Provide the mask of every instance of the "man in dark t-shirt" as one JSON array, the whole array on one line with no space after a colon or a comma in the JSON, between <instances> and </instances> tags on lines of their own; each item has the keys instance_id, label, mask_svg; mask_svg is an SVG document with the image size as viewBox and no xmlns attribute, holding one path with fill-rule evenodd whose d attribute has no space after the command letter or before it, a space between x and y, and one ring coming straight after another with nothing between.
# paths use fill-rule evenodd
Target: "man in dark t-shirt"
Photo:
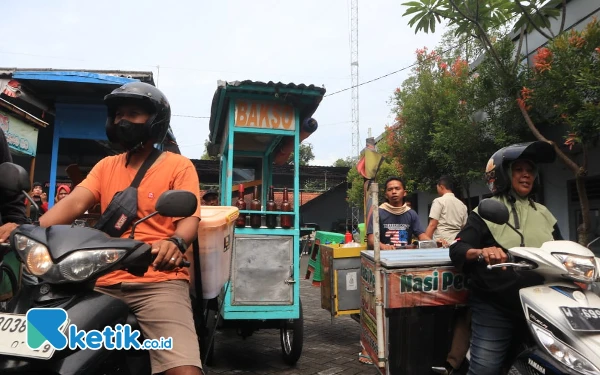
<instances>
[{"instance_id":1,"label":"man in dark t-shirt","mask_svg":"<svg viewBox=\"0 0 600 375\"><path fill-rule=\"evenodd\" d=\"M380 249L393 249L410 244L414 234L419 240L430 240L421 225L417 214L404 203L404 198L406 194L403 181L398 177L390 177L385 184L385 196L387 201L379 206L380 244ZM374 245L373 236L373 223L372 218L370 216L367 227L367 241L369 249L373 249Z\"/></svg>"}]
</instances>

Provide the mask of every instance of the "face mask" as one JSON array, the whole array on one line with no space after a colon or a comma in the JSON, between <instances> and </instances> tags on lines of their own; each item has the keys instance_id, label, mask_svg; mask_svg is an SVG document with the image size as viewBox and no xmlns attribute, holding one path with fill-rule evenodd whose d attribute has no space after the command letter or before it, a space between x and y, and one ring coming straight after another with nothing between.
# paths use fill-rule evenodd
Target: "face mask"
<instances>
[{"instance_id":1,"label":"face mask","mask_svg":"<svg viewBox=\"0 0 600 375\"><path fill-rule=\"evenodd\" d=\"M148 139L147 129L144 124L140 124L132 123L126 120L122 119L115 126L115 130L116 136L122 146L128 151L132 149L141 144L145 143Z\"/></svg>"}]
</instances>

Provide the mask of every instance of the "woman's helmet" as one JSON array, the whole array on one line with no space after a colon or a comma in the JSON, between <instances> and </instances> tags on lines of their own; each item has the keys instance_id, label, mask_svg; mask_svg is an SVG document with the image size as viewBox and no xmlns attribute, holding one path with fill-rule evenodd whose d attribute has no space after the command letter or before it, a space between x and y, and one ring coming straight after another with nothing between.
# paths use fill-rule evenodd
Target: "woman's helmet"
<instances>
[{"instance_id":1,"label":"woman's helmet","mask_svg":"<svg viewBox=\"0 0 600 375\"><path fill-rule=\"evenodd\" d=\"M130 82L114 90L109 94L105 96L104 101L108 110L108 116L106 124L106 133L109 140L114 143L123 145L128 151L139 144L143 144L151 140L158 144L163 142L169 128L171 115L170 105L164 94L156 87L146 83L140 82ZM143 126L145 130L134 135L135 140L127 139L129 140L122 139L121 132L117 131L118 125L114 123L115 115L118 106L127 103L139 105L150 113L150 117Z\"/></svg>"},{"instance_id":2,"label":"woman's helmet","mask_svg":"<svg viewBox=\"0 0 600 375\"><path fill-rule=\"evenodd\" d=\"M520 143L511 145L503 148L495 152L489 160L486 167L485 175L485 179L489 189L494 195L509 191L511 184L511 177L509 172L509 168L512 162L519 159L523 159L528 160L535 165L539 163L552 163L556 157L556 153L553 146L547 142L535 141L536 142Z\"/></svg>"}]
</instances>

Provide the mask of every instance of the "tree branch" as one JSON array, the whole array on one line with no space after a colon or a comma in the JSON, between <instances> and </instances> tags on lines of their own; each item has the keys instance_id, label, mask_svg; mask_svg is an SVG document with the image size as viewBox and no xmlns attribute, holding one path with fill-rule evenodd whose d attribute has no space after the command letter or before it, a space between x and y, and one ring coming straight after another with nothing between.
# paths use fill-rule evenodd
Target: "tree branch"
<instances>
[{"instance_id":1,"label":"tree branch","mask_svg":"<svg viewBox=\"0 0 600 375\"><path fill-rule=\"evenodd\" d=\"M481 34L478 38L482 38L484 43L484 47L488 53L490 53L497 63L499 67L505 75L508 75L502 62L500 58L497 54L493 47L493 43L492 43L483 27L478 21L467 15L459 8L454 0L449 0L450 3L457 12L464 18L476 26Z\"/></svg>"},{"instance_id":2,"label":"tree branch","mask_svg":"<svg viewBox=\"0 0 600 375\"><path fill-rule=\"evenodd\" d=\"M542 135L533 123L526 109L521 106L519 106L525 120L529 128L535 137L537 139L544 142L551 144L554 148L557 154L563 161L576 175L580 172L581 168L561 150L555 142L549 140Z\"/></svg>"},{"instance_id":3,"label":"tree branch","mask_svg":"<svg viewBox=\"0 0 600 375\"><path fill-rule=\"evenodd\" d=\"M588 168L589 154L589 150L587 146L587 145L582 143L582 149L583 155L582 166L583 172L587 175Z\"/></svg>"},{"instance_id":4,"label":"tree branch","mask_svg":"<svg viewBox=\"0 0 600 375\"><path fill-rule=\"evenodd\" d=\"M514 64L512 71L516 73L516 70L520 61L520 56L524 38L525 32L526 27L522 27L521 30L520 34L518 47L516 51L516 56Z\"/></svg>"},{"instance_id":5,"label":"tree branch","mask_svg":"<svg viewBox=\"0 0 600 375\"><path fill-rule=\"evenodd\" d=\"M528 20L529 22L534 28L537 31L548 40L553 39L553 38L541 30L533 21L529 13L528 12L520 2L520 0L515 0L516 3ZM551 29L550 32L552 32Z\"/></svg>"},{"instance_id":6,"label":"tree branch","mask_svg":"<svg viewBox=\"0 0 600 375\"><path fill-rule=\"evenodd\" d=\"M564 31L565 24L566 20L566 12L567 10L566 6L567 4L567 0L562 0L562 18L560 27L559 31L559 35L563 33Z\"/></svg>"},{"instance_id":7,"label":"tree branch","mask_svg":"<svg viewBox=\"0 0 600 375\"><path fill-rule=\"evenodd\" d=\"M554 39L556 36L551 27L551 22L547 19L549 18L545 17L543 14L541 15L545 25L545 29L546 27L550 33L550 34ZM535 10L536 13L540 13L540 11L535 4L535 2L533 2L532 5Z\"/></svg>"}]
</instances>

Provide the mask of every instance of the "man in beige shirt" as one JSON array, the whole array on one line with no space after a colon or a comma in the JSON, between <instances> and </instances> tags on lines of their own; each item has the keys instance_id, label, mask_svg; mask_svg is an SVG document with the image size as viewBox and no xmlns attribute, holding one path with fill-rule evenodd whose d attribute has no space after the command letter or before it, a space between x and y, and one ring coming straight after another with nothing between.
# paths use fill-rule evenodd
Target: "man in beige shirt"
<instances>
[{"instance_id":1,"label":"man in beige shirt","mask_svg":"<svg viewBox=\"0 0 600 375\"><path fill-rule=\"evenodd\" d=\"M443 246L447 247L453 242L455 238L467 221L467 208L453 193L453 188L452 179L448 176L443 176L438 180L437 187L437 191L440 196L433 201L429 216L430 221L425 233L436 241L442 242ZM462 310L456 314L455 318L453 339L450 350L447 356L446 362L443 367L431 367L435 373L449 375L453 374L463 365L464 359L469 348L471 332L470 329L470 311Z\"/></svg>"},{"instance_id":2,"label":"man in beige shirt","mask_svg":"<svg viewBox=\"0 0 600 375\"><path fill-rule=\"evenodd\" d=\"M454 196L453 191L452 179L448 176L443 176L438 180L437 187L437 191L440 196L433 201L429 216L430 221L425 233L429 237L441 242L445 248L453 241L460 230L466 224L467 218L467 206Z\"/></svg>"}]
</instances>

